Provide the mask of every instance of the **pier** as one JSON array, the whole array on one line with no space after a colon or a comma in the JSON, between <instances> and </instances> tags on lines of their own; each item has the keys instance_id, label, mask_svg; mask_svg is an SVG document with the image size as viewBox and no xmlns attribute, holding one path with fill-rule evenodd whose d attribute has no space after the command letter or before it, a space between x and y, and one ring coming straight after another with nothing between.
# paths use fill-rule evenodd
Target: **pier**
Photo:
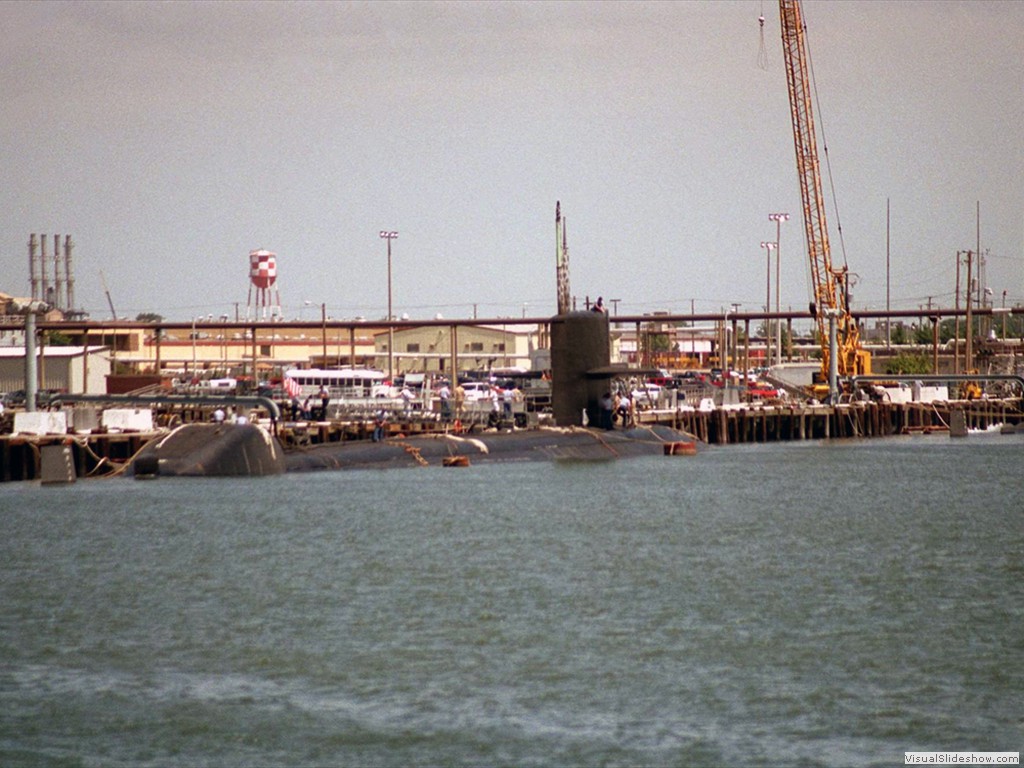
<instances>
[{"instance_id":1,"label":"pier","mask_svg":"<svg viewBox=\"0 0 1024 768\"><path fill-rule=\"evenodd\" d=\"M679 428L694 435L703 442L714 445L851 438L870 438L912 434L949 433L954 412L961 412L968 430L986 430L998 425L1009 425L1017 430L1024 421L1019 400L984 400L935 403L892 403L858 402L834 406L820 405L777 405L722 407L707 411L682 411L673 415ZM641 423L670 416L657 411L639 415Z\"/></svg>"},{"instance_id":2,"label":"pier","mask_svg":"<svg viewBox=\"0 0 1024 768\"><path fill-rule=\"evenodd\" d=\"M637 426L669 426L689 434L703 444L717 446L793 441L888 437L902 435L956 434L950 427L958 420L966 430L988 430L1001 425L1004 431L1024 432L1024 417L1020 399L986 400L921 403L856 402L837 405L799 404L721 406L712 409L640 410L635 417ZM169 434L174 425L194 420L208 423L214 405L190 405L158 420L165 425L150 431L100 432L58 435L3 434L0 438L0 482L44 479L43 455L52 448L64 449L74 479L120 476L146 445ZM374 426L372 420L362 418L274 422L257 408L249 413L253 421L275 431L285 450L298 450L327 443L370 440ZM487 418L460 422L442 421L437 413L420 411L392 415L385 428L384 439L392 440L419 435L442 434L468 435L499 431L521 431L513 419L499 419L495 425ZM541 414L529 414L531 428L547 421Z\"/></svg>"},{"instance_id":3,"label":"pier","mask_svg":"<svg viewBox=\"0 0 1024 768\"><path fill-rule=\"evenodd\" d=\"M751 330L758 322L808 320L807 312L620 316L609 317L587 311L556 317L366 322L323 320L319 323L210 321L199 332L195 323L89 322L40 321L40 327L82 343L80 357L62 357L58 346L39 349L38 385L51 396L50 407L67 412L68 429L58 434L15 434L9 409L0 432L0 482L44 479L44 455L61 449L65 468L77 478L118 476L147 444L183 424L213 421L215 411L267 427L289 452L325 444L371 440L376 410L388 410L385 439L444 433L481 434L487 430L520 431L542 426L580 427L580 412L586 409L590 426L598 425L597 401L614 378L622 391L644 391L646 379L663 367L676 371L748 370L769 358L764 341L752 337ZM1024 341L1007 339L985 346L987 373L959 374L958 346L940 350L935 336L931 347L912 350L931 354L932 374L913 374L915 382L958 382L1005 379L1007 385L978 391L977 399L962 399L965 389L951 388L948 401L904 402L861 398L830 405L808 400L804 389L758 400L743 387L726 394L720 385L680 383L672 396L640 403L632 418L636 425L676 428L708 446L943 433L958 434L961 430L1020 429L1024 386L1017 363ZM490 402L466 401L466 409L443 419L436 391L426 386L414 402L370 399L356 406L339 395L326 412L313 408L314 418L296 416L292 404L279 392L261 398L262 384L293 366L344 370L355 364L377 367L391 349L391 333L404 344L395 356L397 373L444 380L457 370L460 381L482 381L489 369L510 370L536 362L540 387L523 387L524 400L511 417L492 412ZM131 372L106 375L107 392L125 392L152 415L151 427L108 429L96 416L100 406L119 402L116 395L98 393L94 378L100 363L87 352L114 330L122 334L110 350L110 361ZM561 387L575 396L555 415L556 365L528 355L530 348L551 351L569 321L603 327L588 343L594 353ZM653 336L693 350L672 362L654 353ZM225 399L209 382L218 375L238 377L240 395ZM806 344L789 347L782 363L808 363L814 348ZM564 341L561 349L575 355L585 334ZM210 331L218 338L204 343L212 357L204 357L200 338ZM965 310L933 310L934 316L960 316ZM187 331L190 338L171 341L167 333ZM886 318L911 316L899 310ZM296 341L287 331L308 335ZM714 323L703 329L694 324L701 321ZM22 322L0 327L23 328ZM880 361L887 350L876 348Z\"/></svg>"}]
</instances>

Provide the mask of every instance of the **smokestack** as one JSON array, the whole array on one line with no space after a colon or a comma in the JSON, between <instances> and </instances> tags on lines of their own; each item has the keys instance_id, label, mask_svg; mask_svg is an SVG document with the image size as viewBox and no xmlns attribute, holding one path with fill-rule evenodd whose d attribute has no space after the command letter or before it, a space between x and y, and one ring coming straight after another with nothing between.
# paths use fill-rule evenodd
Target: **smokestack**
<instances>
[{"instance_id":1,"label":"smokestack","mask_svg":"<svg viewBox=\"0 0 1024 768\"><path fill-rule=\"evenodd\" d=\"M75 307L74 300L74 280L72 268L72 255L73 243L70 235L66 235L64 243L64 257L65 277L67 308L68 312L73 312Z\"/></svg>"},{"instance_id":2,"label":"smokestack","mask_svg":"<svg viewBox=\"0 0 1024 768\"><path fill-rule=\"evenodd\" d=\"M38 254L38 242L36 233L32 233L28 242L29 254L29 268L30 272L31 298L35 300L39 298L39 282L36 265Z\"/></svg>"},{"instance_id":3,"label":"smokestack","mask_svg":"<svg viewBox=\"0 0 1024 768\"><path fill-rule=\"evenodd\" d=\"M47 266L47 261L49 257L48 252L48 238L46 234L40 234L41 245L40 268L41 278L39 299L44 302L49 303L48 292Z\"/></svg>"}]
</instances>

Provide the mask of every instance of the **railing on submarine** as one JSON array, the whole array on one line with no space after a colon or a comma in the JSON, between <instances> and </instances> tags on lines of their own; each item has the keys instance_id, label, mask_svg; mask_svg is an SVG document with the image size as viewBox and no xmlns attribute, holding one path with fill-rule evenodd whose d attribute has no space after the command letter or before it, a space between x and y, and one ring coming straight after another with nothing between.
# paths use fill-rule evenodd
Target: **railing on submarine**
<instances>
[{"instance_id":1,"label":"railing on submarine","mask_svg":"<svg viewBox=\"0 0 1024 768\"><path fill-rule=\"evenodd\" d=\"M171 405L241 405L249 407L264 407L270 415L273 433L276 433L277 424L281 417L280 409L277 403L268 397L260 396L214 395L163 395L63 394L52 397L51 404L58 402L84 402Z\"/></svg>"},{"instance_id":2,"label":"railing on submarine","mask_svg":"<svg viewBox=\"0 0 1024 768\"><path fill-rule=\"evenodd\" d=\"M998 381L1012 381L1017 383L1020 388L1022 397L1024 394L1024 376L1013 374L978 374L899 374L857 375L850 378L851 385L855 389L861 383L907 382L934 383L957 382Z\"/></svg>"}]
</instances>

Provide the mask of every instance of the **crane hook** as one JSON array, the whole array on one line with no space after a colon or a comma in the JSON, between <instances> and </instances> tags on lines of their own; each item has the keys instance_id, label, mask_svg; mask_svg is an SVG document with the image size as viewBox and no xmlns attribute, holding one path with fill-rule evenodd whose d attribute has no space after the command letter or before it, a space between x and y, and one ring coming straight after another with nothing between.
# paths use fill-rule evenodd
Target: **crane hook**
<instances>
[{"instance_id":1,"label":"crane hook","mask_svg":"<svg viewBox=\"0 0 1024 768\"><path fill-rule=\"evenodd\" d=\"M769 67L769 62L765 42L764 32L765 18L762 12L758 19L760 28L760 45L758 55L758 67L766 71Z\"/></svg>"}]
</instances>

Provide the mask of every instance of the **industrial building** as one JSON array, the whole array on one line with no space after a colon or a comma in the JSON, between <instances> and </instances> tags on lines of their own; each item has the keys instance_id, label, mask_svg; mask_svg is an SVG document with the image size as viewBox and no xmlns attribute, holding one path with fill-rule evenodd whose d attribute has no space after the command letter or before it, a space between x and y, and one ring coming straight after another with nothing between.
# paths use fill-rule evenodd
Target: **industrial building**
<instances>
[{"instance_id":1,"label":"industrial building","mask_svg":"<svg viewBox=\"0 0 1024 768\"><path fill-rule=\"evenodd\" d=\"M106 392L107 377L111 372L109 349L101 346L49 346L37 348L37 369L39 376L39 391L101 394ZM1 346L0 351L0 392L14 392L25 389L25 351L23 346Z\"/></svg>"}]
</instances>

